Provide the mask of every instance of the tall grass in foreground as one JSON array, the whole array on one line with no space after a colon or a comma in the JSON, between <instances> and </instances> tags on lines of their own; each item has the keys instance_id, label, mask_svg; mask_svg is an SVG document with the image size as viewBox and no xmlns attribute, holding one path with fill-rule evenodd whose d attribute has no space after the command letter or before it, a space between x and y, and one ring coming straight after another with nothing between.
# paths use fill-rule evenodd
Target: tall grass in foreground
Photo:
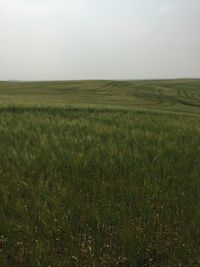
<instances>
[{"instance_id":1,"label":"tall grass in foreground","mask_svg":"<svg viewBox=\"0 0 200 267\"><path fill-rule=\"evenodd\" d=\"M25 266L29 267L42 266L186 266L200 266L200 118L197 116L113 110L52 108L19 108L13 109L5 108L0 111L0 242L0 266Z\"/></svg>"}]
</instances>

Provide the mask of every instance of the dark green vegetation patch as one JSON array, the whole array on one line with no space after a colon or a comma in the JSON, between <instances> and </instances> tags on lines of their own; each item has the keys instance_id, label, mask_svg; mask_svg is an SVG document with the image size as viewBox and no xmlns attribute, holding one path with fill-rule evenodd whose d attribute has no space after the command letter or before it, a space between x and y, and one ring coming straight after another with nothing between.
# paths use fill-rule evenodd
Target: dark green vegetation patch
<instances>
[{"instance_id":1,"label":"dark green vegetation patch","mask_svg":"<svg viewBox=\"0 0 200 267\"><path fill-rule=\"evenodd\" d=\"M113 82L109 81L32 83L0 83L0 237L0 266L45 266L162 266L200 266L200 107L200 80L178 80L176 81L161 81Z\"/></svg>"}]
</instances>

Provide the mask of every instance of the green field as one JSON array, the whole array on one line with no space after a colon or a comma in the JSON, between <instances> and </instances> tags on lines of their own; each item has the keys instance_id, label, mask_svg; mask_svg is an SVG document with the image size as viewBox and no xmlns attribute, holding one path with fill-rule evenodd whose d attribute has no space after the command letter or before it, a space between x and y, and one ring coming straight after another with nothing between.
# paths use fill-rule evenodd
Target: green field
<instances>
[{"instance_id":1,"label":"green field","mask_svg":"<svg viewBox=\"0 0 200 267\"><path fill-rule=\"evenodd\" d=\"M79 266L83 267L148 266L200 266L200 80L122 81L89 81L12 83L0 82L0 266L11 267L50 267Z\"/></svg>"}]
</instances>

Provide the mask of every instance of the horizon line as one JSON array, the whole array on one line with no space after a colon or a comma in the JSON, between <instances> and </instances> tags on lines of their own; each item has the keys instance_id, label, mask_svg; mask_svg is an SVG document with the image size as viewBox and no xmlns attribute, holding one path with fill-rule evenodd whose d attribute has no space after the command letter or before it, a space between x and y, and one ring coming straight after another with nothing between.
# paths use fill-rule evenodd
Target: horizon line
<instances>
[{"instance_id":1,"label":"horizon line","mask_svg":"<svg viewBox=\"0 0 200 267\"><path fill-rule=\"evenodd\" d=\"M97 78L99 79L54 79L46 80L48 79L40 80L26 80L16 79L0 80L0 82L10 82L14 83L21 82L67 82L89 81L156 81L173 80L199 80L200 78L200 77L178 77L174 78L138 78L134 79L130 78L124 79L102 79Z\"/></svg>"}]
</instances>

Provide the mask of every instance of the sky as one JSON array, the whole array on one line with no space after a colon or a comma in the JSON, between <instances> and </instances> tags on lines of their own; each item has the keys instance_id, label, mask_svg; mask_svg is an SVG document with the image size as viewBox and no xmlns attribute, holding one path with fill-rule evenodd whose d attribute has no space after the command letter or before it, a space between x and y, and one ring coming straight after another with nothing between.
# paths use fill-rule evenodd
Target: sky
<instances>
[{"instance_id":1,"label":"sky","mask_svg":"<svg viewBox=\"0 0 200 267\"><path fill-rule=\"evenodd\" d=\"M200 77L200 0L0 0L0 80L65 80L88 79L148 79Z\"/></svg>"}]
</instances>

